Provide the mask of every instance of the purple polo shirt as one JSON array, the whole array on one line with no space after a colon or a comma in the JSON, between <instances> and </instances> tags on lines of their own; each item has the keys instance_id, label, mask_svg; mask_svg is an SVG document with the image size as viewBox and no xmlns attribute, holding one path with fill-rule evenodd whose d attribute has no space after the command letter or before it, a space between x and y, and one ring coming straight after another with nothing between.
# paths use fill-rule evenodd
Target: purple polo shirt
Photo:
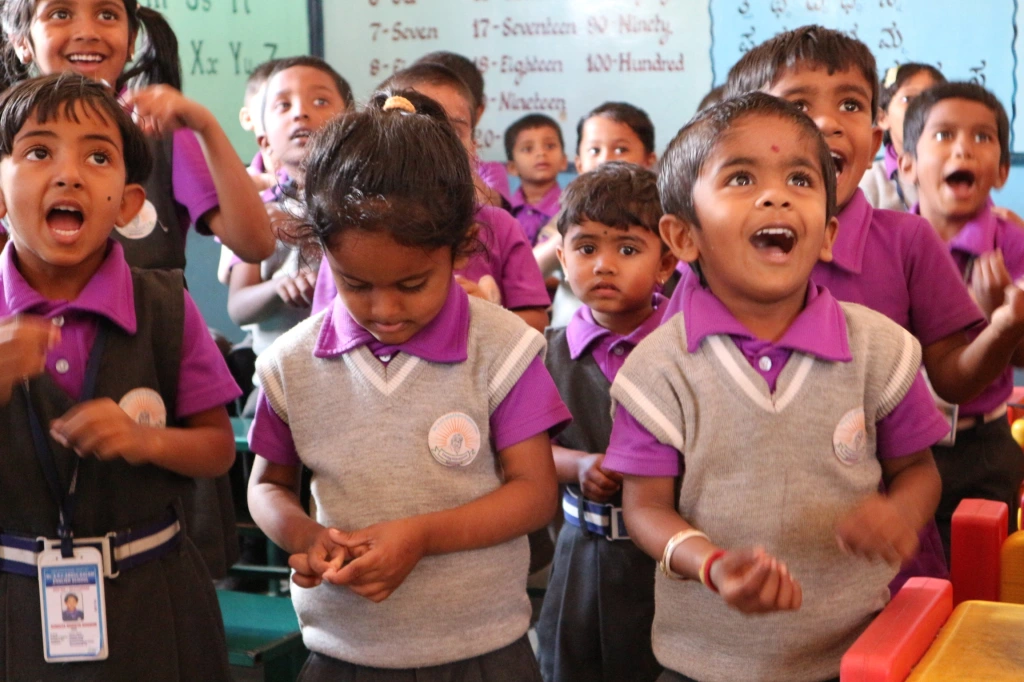
<instances>
[{"instance_id":1,"label":"purple polo shirt","mask_svg":"<svg viewBox=\"0 0 1024 682\"><path fill-rule=\"evenodd\" d=\"M485 274L493 277L501 293L503 307L512 310L536 307L547 307L550 303L543 277L521 228L517 222L507 211L491 206L480 206L477 211L476 217L480 227L478 237L484 248L472 254L466 267L454 272L477 283ZM321 262L314 292L311 315L327 308L338 293L328 259L324 258Z\"/></svg>"},{"instance_id":2,"label":"purple polo shirt","mask_svg":"<svg viewBox=\"0 0 1024 682\"><path fill-rule=\"evenodd\" d=\"M388 362L396 353L404 352L430 362L452 364L466 362L470 319L469 297L453 279L444 305L438 315L406 342L397 346L383 344L354 320L337 297L326 311L313 354L319 358L338 358L364 345L383 362ZM531 363L515 385L490 417L490 428L493 448L498 452L545 431L554 435L572 419L539 355ZM293 466L301 463L288 425L274 412L261 388L258 398L256 412L249 436L250 449L272 462Z\"/></svg>"},{"instance_id":3,"label":"purple polo shirt","mask_svg":"<svg viewBox=\"0 0 1024 682\"><path fill-rule=\"evenodd\" d=\"M990 200L979 214L965 225L947 245L960 273L967 273L974 259L997 248L1002 250L1006 266L1013 281L1024 277L1024 230L997 217L991 210L992 203ZM1008 366L1000 376L976 398L960 406L959 416L985 415L1007 401L1013 389L1013 369ZM972 338L981 331L981 327L971 330ZM911 210L919 215L919 206L915 205Z\"/></svg>"},{"instance_id":4,"label":"purple polo shirt","mask_svg":"<svg viewBox=\"0 0 1024 682\"><path fill-rule=\"evenodd\" d=\"M175 200L187 208L191 223L196 225L201 234L211 234L208 227L199 228L199 220L206 212L219 206L219 201L214 183L197 137L191 129L183 128L173 132L172 173L172 189ZM187 231L189 225L183 225L182 230Z\"/></svg>"},{"instance_id":5,"label":"purple polo shirt","mask_svg":"<svg viewBox=\"0 0 1024 682\"><path fill-rule=\"evenodd\" d=\"M519 222L525 233L527 240L532 244L536 244L539 231L556 216L560 209L560 202L561 188L557 182L552 187L536 205L528 204L521 186L510 199L511 213Z\"/></svg>"},{"instance_id":6,"label":"purple polo shirt","mask_svg":"<svg viewBox=\"0 0 1024 682\"><path fill-rule=\"evenodd\" d=\"M828 362L847 362L851 360L845 317L839 304L825 288L809 283L805 307L777 343L759 340L737 320L710 290L701 288L695 276L685 277L676 293L684 316L688 352L695 352L707 336L728 335L759 374L772 386L792 351L806 353ZM934 444L948 431L948 425L937 410L920 372L907 394L891 413L876 424L877 458L882 459L895 458L915 453ZM607 468L631 475L676 477L680 474L679 454L673 447L661 443L619 404L616 409L614 423L605 464ZM768 358L771 363L763 363L762 358Z\"/></svg>"},{"instance_id":7,"label":"purple polo shirt","mask_svg":"<svg viewBox=\"0 0 1024 682\"><path fill-rule=\"evenodd\" d=\"M257 151L248 167L249 170L259 173L265 173L266 169L264 159L261 152Z\"/></svg>"},{"instance_id":8,"label":"purple polo shirt","mask_svg":"<svg viewBox=\"0 0 1024 682\"><path fill-rule=\"evenodd\" d=\"M511 201L511 193L507 170L505 163L496 161L486 162L478 160L476 166L477 173L486 185L496 191L507 201Z\"/></svg>"},{"instance_id":9,"label":"purple polo shirt","mask_svg":"<svg viewBox=\"0 0 1024 682\"><path fill-rule=\"evenodd\" d=\"M601 326L595 321L591 310L586 306L580 307L574 314L566 328L566 338L571 358L576 362L584 353L589 352L608 381L612 383L632 349L660 325L666 308L667 299L656 292L653 296L654 309L651 315L627 335L620 335Z\"/></svg>"},{"instance_id":10,"label":"purple polo shirt","mask_svg":"<svg viewBox=\"0 0 1024 682\"><path fill-rule=\"evenodd\" d=\"M75 301L54 301L46 299L28 284L17 269L14 245L10 242L0 255L0 318L21 314L29 314L52 320L61 327L61 341L47 353L46 371L59 387L76 400L80 396L89 354L98 331L98 316L105 317L130 335L136 332L135 306L131 271L124 259L122 247L111 239L105 259ZM190 295L185 291L182 353L179 374L175 415L179 418L186 418L212 408L224 405L241 394Z\"/></svg>"},{"instance_id":11,"label":"purple polo shirt","mask_svg":"<svg viewBox=\"0 0 1024 682\"><path fill-rule=\"evenodd\" d=\"M813 280L830 291L837 300L859 303L884 314L908 330L926 347L953 334L966 330L984 321L983 314L971 298L947 248L926 220L910 213L873 209L859 188L839 215L839 228L833 250L834 260L829 263L818 263L812 274Z\"/></svg>"}]
</instances>

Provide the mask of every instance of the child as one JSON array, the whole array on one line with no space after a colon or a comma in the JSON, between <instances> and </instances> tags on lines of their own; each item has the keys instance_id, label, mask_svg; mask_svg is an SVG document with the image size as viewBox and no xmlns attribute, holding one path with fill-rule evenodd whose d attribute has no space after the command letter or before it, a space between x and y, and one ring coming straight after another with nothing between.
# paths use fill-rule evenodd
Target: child
<instances>
[{"instance_id":1,"label":"child","mask_svg":"<svg viewBox=\"0 0 1024 682\"><path fill-rule=\"evenodd\" d=\"M543 338L514 315L468 295L454 280L454 262L468 245L476 210L468 156L439 106L424 97L421 111L406 97L378 94L366 110L335 119L314 139L307 162L304 194L307 213L301 233L321 247L340 294L328 309L287 332L257 361L262 388L249 442L257 457L250 483L249 504L255 520L291 557L295 585L291 592L310 657L299 679L411 680L421 666L445 680L540 680L526 632L531 611L525 588L528 558L526 533L547 523L556 509L556 483L548 432L569 417L542 362ZM309 518L293 491L302 464L312 469L316 519Z\"/></svg>"},{"instance_id":2,"label":"child","mask_svg":"<svg viewBox=\"0 0 1024 682\"><path fill-rule=\"evenodd\" d=\"M457 265L458 282L472 295L489 299L516 313L541 333L548 324L547 310L550 300L522 229L514 218L504 210L488 205L479 205L477 215L477 239L482 248L476 249ZM431 99L442 107L461 142L469 160L473 155L473 98L468 88L452 71L435 64L421 63L399 72L385 81L380 87L387 89L408 89L417 93L411 98L418 109L421 95ZM321 262L312 310L313 314L328 306L337 293L327 265Z\"/></svg>"},{"instance_id":3,"label":"child","mask_svg":"<svg viewBox=\"0 0 1024 682\"><path fill-rule=\"evenodd\" d=\"M759 89L791 101L808 114L824 134L836 166L839 229L831 261L815 265L814 282L828 288L838 300L859 303L883 313L912 333L923 346L923 362L930 384L940 398L952 404L970 401L1001 374L1024 333L1024 313L1007 308L1006 324L991 325L971 340L968 333L985 319L970 297L948 251L926 220L910 214L872 208L857 185L870 166L881 141L881 130L874 126L879 86L874 58L865 44L840 32L809 25L777 35L744 55L730 71L727 82L730 95ZM911 575L946 577L938 531L931 526L922 540L922 553L916 564L906 568L894 588Z\"/></svg>"},{"instance_id":4,"label":"child","mask_svg":"<svg viewBox=\"0 0 1024 682\"><path fill-rule=\"evenodd\" d=\"M636 164L650 169L656 161L654 127L645 111L625 102L605 102L582 117L577 124L577 152L575 164L578 173L585 173L608 161L622 161ZM556 226L550 222L539 234L533 254L544 277L554 276L560 270L556 252L559 240ZM563 277L557 288L552 307L552 326L565 326L581 304Z\"/></svg>"},{"instance_id":5,"label":"child","mask_svg":"<svg viewBox=\"0 0 1024 682\"><path fill-rule=\"evenodd\" d=\"M784 101L753 92L703 111L668 145L659 176L662 205L661 233L675 255L699 272L680 283L681 311L640 343L619 372L611 389L617 412L604 467L623 474L623 512L631 539L660 563L655 588L654 653L667 670L661 680L814 682L838 677L841 656L888 600L887 584L917 547L917 532L933 514L941 485L928 448L945 430L919 371L920 347L910 334L883 316L859 305L837 302L826 289L808 280L816 261L830 259L836 231L834 170L826 143L811 120Z\"/></svg>"},{"instance_id":6,"label":"child","mask_svg":"<svg viewBox=\"0 0 1024 682\"><path fill-rule=\"evenodd\" d=\"M292 183L291 195L297 194L303 183L302 164L310 137L333 117L346 111L351 101L351 91L346 81L324 61L314 57L293 57L279 60L269 73L265 86L265 104L257 111L263 132L259 138L261 148L273 167L278 168ZM313 296L319 260L303 260L296 245L279 238L274 256L258 265L245 264L235 258L229 276L228 313L237 325L251 325L254 352L259 356L280 335L308 316ZM264 192L264 198L277 222L301 210L278 184L272 189Z\"/></svg>"},{"instance_id":7,"label":"child","mask_svg":"<svg viewBox=\"0 0 1024 682\"><path fill-rule=\"evenodd\" d=\"M567 169L567 160L560 126L551 118L542 114L529 114L515 121L506 131L504 140L509 173L520 178L520 186L511 199L511 214L519 220L531 245L535 244L539 231L558 214L560 191L557 175Z\"/></svg>"},{"instance_id":8,"label":"child","mask_svg":"<svg viewBox=\"0 0 1024 682\"><path fill-rule=\"evenodd\" d=\"M469 88L473 101L474 121L479 122L484 114L488 101L484 91L484 79L476 64L465 56L449 51L435 51L421 57L416 63L438 64L454 72ZM476 158L474 163L475 175L483 184L485 190L480 202L507 209L511 208L510 202L512 196L505 164L497 161L486 162Z\"/></svg>"},{"instance_id":9,"label":"child","mask_svg":"<svg viewBox=\"0 0 1024 682\"><path fill-rule=\"evenodd\" d=\"M154 157L154 169L146 183L147 202L136 221L113 232L122 245L129 263L139 267L185 268L185 237L190 223L201 233L214 234L245 261L258 262L272 254L275 241L264 209L228 138L210 111L182 95L176 38L160 14L132 0L68 0L53 11L39 11L41 3L34 0L6 0L0 12L6 38L5 55L9 74L16 79L31 73L47 74L71 71L105 82L133 112L150 136L150 150ZM140 27L145 29L143 47L134 67L128 69ZM98 40L103 46L80 54L77 45L89 45ZM146 87L131 91L122 90L133 80Z\"/></svg>"},{"instance_id":10,"label":"child","mask_svg":"<svg viewBox=\"0 0 1024 682\"><path fill-rule=\"evenodd\" d=\"M115 226L127 224L145 201L141 184L151 162L144 137L104 85L68 72L22 82L8 90L0 101L0 214L7 217L11 238L0 258L0 420L11 427L0 441L0 596L5 606L0 622L0 670L17 680L230 680L221 618L211 579L195 546L183 532L182 501L191 495L195 478L225 474L234 458L233 434L224 405L239 393L178 272L130 269L119 243L109 238ZM103 564L109 655L104 661L58 664L44 662L36 554L41 548L36 538L63 538L67 530L73 539L106 545L115 560ZM95 602L80 601L88 619Z\"/></svg>"},{"instance_id":11,"label":"child","mask_svg":"<svg viewBox=\"0 0 1024 682\"><path fill-rule=\"evenodd\" d=\"M577 178L567 187L558 224L562 239L558 254L571 287L583 303L566 328L549 330L546 363L575 421L559 435L553 449L560 483L569 484L562 503L566 523L559 533L555 559L537 628L541 670L547 682L578 680L654 681L662 670L651 651L650 630L654 612L654 563L631 542L621 523L620 477L601 466L612 425L609 390L617 371L632 348L661 323L665 299L655 292L672 272L676 261L657 234L661 210L654 174L635 165L611 162Z\"/></svg>"},{"instance_id":12,"label":"child","mask_svg":"<svg viewBox=\"0 0 1024 682\"><path fill-rule=\"evenodd\" d=\"M923 91L937 84L947 82L940 70L926 64L909 63L888 68L881 83L879 98L878 127L883 130L884 158L874 162L859 184L872 207L902 211L909 210L917 201L916 188L901 182L898 171L899 158L903 151L903 123L908 104Z\"/></svg>"},{"instance_id":13,"label":"child","mask_svg":"<svg viewBox=\"0 0 1024 682\"><path fill-rule=\"evenodd\" d=\"M1008 177L1010 160L1008 115L996 97L982 87L971 83L947 83L930 88L910 104L905 123L905 153L900 159L904 176L919 190L920 204L916 210L925 217L948 246L962 276L993 325L997 325L996 312L1004 297L1004 289L1024 276L1024 231L993 213L990 192L1003 186ZM935 457L943 482L942 496L936 516L948 559L951 516L963 498L980 498L1006 502L1010 510L1010 532L1016 530L1018 493L1024 474L1024 459L1019 445L1012 438L1005 408L1013 386L1013 371L1009 367L976 398L960 406L954 442L950 447L935 447ZM1018 348L1016 363L1022 359Z\"/></svg>"}]
</instances>

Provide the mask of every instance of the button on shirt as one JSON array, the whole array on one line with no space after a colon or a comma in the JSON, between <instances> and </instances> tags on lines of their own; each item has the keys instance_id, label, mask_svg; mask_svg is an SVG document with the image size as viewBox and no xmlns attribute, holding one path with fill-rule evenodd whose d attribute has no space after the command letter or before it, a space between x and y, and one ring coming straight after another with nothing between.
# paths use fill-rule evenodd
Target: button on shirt
<instances>
[{"instance_id":1,"label":"button on shirt","mask_svg":"<svg viewBox=\"0 0 1024 682\"><path fill-rule=\"evenodd\" d=\"M851 361L845 316L840 305L825 288L810 283L804 308L781 338L774 343L758 339L737 320L710 290L700 287L696 276L691 274L682 280L672 299L684 315L688 352L696 352L706 336L727 335L774 391L776 381L792 352L806 353L825 361L846 362ZM909 455L932 445L948 431L948 426L935 407L921 372L898 406L876 425L876 449L879 460ZM627 474L645 476L677 476L680 472L679 453L671 446L661 443L620 404L616 409L610 443L605 461L605 467ZM765 370L759 365L762 358L770 359L772 368Z\"/></svg>"},{"instance_id":2,"label":"button on shirt","mask_svg":"<svg viewBox=\"0 0 1024 682\"><path fill-rule=\"evenodd\" d=\"M613 382L616 375L623 365L630 351L661 324L668 299L659 294L654 294L653 313L635 329L626 336L617 334L601 326L595 321L591 310L585 306L576 311L566 328L566 338L571 358L575 361L589 351L600 369L609 382Z\"/></svg>"},{"instance_id":3,"label":"button on shirt","mask_svg":"<svg viewBox=\"0 0 1024 682\"><path fill-rule=\"evenodd\" d=\"M53 301L46 299L27 283L15 266L14 243L8 243L0 256L0 318L18 314L28 314L48 319L61 328L60 342L46 354L46 371L57 385L72 398L78 399L84 382L87 361L98 331L99 318L104 317L128 334L136 333L136 322L133 281L120 244L110 239L104 261L75 301ZM224 404L238 397L240 392L190 295L184 291L185 303L182 351L175 414L181 419Z\"/></svg>"},{"instance_id":4,"label":"button on shirt","mask_svg":"<svg viewBox=\"0 0 1024 682\"><path fill-rule=\"evenodd\" d=\"M438 315L402 345L383 344L352 318L337 296L325 314L313 354L319 358L338 358L364 345L382 362L391 362L398 353L408 353L428 362L441 363L459 363L467 361L470 318L469 298L464 291L453 279L447 298ZM491 436L495 450L499 451L544 431L555 434L572 419L560 397L551 377L539 356L534 359L502 402L493 412L490 419ZM301 463L289 426L274 411L261 388L249 439L252 451L275 463L292 466Z\"/></svg>"},{"instance_id":5,"label":"button on shirt","mask_svg":"<svg viewBox=\"0 0 1024 682\"><path fill-rule=\"evenodd\" d=\"M556 216L560 209L560 199L561 189L557 182L541 199L537 204L528 204L521 186L510 199L511 213L519 222L522 227L528 241L534 246L537 242L538 236L542 228Z\"/></svg>"}]
</instances>

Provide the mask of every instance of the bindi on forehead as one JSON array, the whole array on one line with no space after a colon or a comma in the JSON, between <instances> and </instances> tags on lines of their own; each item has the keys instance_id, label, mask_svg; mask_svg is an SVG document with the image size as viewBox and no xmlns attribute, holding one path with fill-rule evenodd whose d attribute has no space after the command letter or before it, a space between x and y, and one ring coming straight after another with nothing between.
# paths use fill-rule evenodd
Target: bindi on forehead
<instances>
[{"instance_id":1,"label":"bindi on forehead","mask_svg":"<svg viewBox=\"0 0 1024 682\"><path fill-rule=\"evenodd\" d=\"M778 145L774 144L772 144L770 148L773 152L778 153L779 153L780 149Z\"/></svg>"}]
</instances>

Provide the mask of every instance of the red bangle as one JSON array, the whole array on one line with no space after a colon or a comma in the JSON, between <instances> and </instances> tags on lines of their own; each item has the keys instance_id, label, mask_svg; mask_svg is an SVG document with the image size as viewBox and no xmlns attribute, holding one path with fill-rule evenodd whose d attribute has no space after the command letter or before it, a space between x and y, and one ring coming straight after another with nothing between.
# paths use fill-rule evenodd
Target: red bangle
<instances>
[{"instance_id":1,"label":"red bangle","mask_svg":"<svg viewBox=\"0 0 1024 682\"><path fill-rule=\"evenodd\" d=\"M725 550L720 549L713 552L705 558L700 571L700 582L717 594L719 591L712 581L710 575L712 566L726 554Z\"/></svg>"}]
</instances>

